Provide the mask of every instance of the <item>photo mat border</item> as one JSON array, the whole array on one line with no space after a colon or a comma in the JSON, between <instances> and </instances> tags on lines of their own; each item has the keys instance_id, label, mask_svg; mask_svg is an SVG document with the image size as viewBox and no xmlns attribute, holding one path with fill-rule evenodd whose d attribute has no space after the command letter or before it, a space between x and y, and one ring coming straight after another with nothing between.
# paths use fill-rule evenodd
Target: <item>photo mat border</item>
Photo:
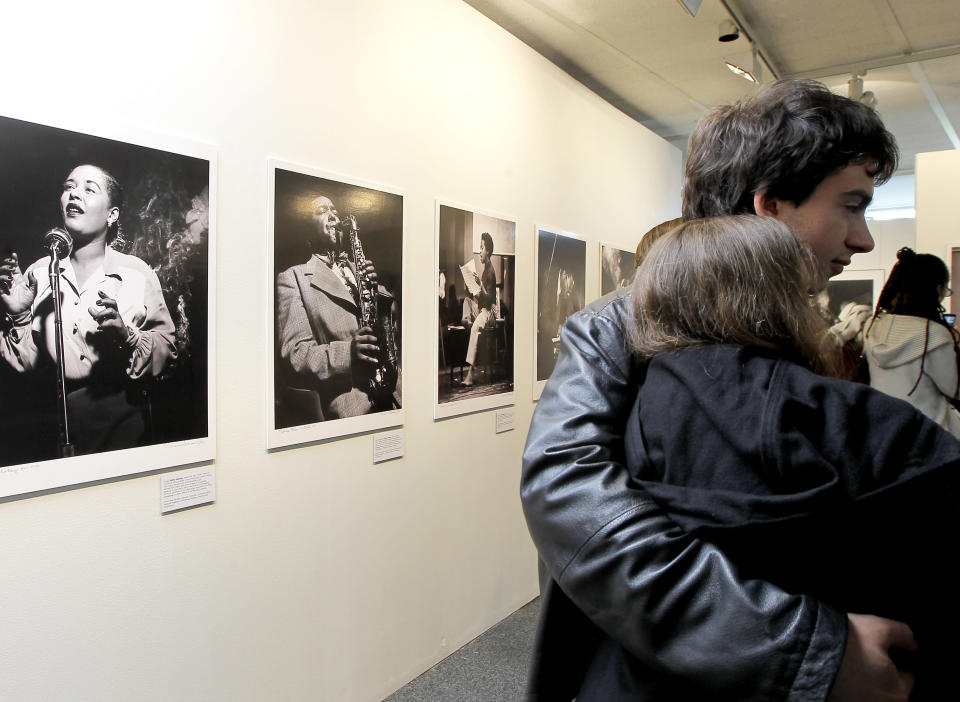
<instances>
[{"instance_id":1,"label":"photo mat border","mask_svg":"<svg viewBox=\"0 0 960 702\"><path fill-rule=\"evenodd\" d=\"M278 352L275 345L276 331L275 307L276 303L275 240L275 173L278 168L304 175L338 182L347 185L371 189L402 197L402 240L401 285L403 304L407 302L407 282L406 278L408 201L405 193L398 188L277 158L267 158L267 252L265 256L268 289L266 313L266 376L265 380L266 416L266 448L270 451L318 441L342 438L405 425L406 393L406 374L403 369L408 352L406 341L406 315L401 311L401 349L403 354L400 376L402 406L398 409L384 411L356 417L350 417L276 429L275 394L275 372Z\"/></svg>"},{"instance_id":2,"label":"photo mat border","mask_svg":"<svg viewBox=\"0 0 960 702\"><path fill-rule=\"evenodd\" d=\"M39 114L7 109L5 105L0 111L3 117L76 134L203 160L208 163L207 301L207 436L180 441L18 464L0 468L0 498L24 498L51 490L80 488L93 484L128 478L215 461L217 429L216 422L216 302L219 162L217 149L214 144L144 129L125 123L99 122L95 125L80 121L68 123Z\"/></svg>"},{"instance_id":3,"label":"photo mat border","mask_svg":"<svg viewBox=\"0 0 960 702\"><path fill-rule=\"evenodd\" d=\"M434 420L438 420L478 412L515 405L517 360L516 356L516 308L511 312L514 322L513 348L511 353L512 363L513 391L469 399L444 403L439 403L439 360L440 328L439 305L434 302L433 385ZM516 260L519 235L519 221L517 217L455 201L435 197L434 247L433 268L434 283L432 289L436 289L437 277L439 273L440 222L441 207L448 207L507 221L513 224L514 230L514 308L518 305L518 282L519 272Z\"/></svg>"}]
</instances>

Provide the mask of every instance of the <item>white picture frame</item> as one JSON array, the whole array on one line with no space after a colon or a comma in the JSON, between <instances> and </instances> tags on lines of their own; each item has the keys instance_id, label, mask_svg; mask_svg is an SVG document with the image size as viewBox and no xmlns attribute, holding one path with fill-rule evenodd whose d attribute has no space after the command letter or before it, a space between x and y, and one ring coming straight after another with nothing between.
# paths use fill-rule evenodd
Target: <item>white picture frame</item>
<instances>
[{"instance_id":1,"label":"white picture frame","mask_svg":"<svg viewBox=\"0 0 960 702\"><path fill-rule=\"evenodd\" d=\"M58 186L75 165L90 164L111 172L126 193L120 209L121 233L111 247L140 259L156 272L166 306L176 329L177 360L168 360L163 369L142 391L144 435L133 447L86 450L75 421L68 437L76 455L50 455L49 448L59 446L56 431L46 438L60 411L42 411L34 415L47 429L29 428L34 418L15 405L24 427L3 421L14 442L28 442L39 434L44 448L37 453L24 444L24 455L0 467L0 497L23 496L52 489L72 487L212 461L216 453L216 311L215 292L216 268L218 155L213 145L141 130L124 124L65 124L39 116L7 113L0 118L0 149L5 155L5 172L16 180L4 186L5 196L18 198L17 209L5 207L0 219L0 232L24 232L25 239L4 242L8 248L18 247L24 268L38 253L39 236L57 222L49 214L57 212ZM27 394L43 399L55 385ZM56 374L53 358L39 373ZM11 223L9 217L22 217L25 228ZM142 253L150 237L154 254ZM31 384L30 373L23 373L22 382ZM72 391L68 384L67 405L71 404Z\"/></svg>"},{"instance_id":2,"label":"white picture frame","mask_svg":"<svg viewBox=\"0 0 960 702\"><path fill-rule=\"evenodd\" d=\"M601 241L599 245L599 293L598 297L602 297L617 289L629 286L632 282L635 271L635 252L624 249L615 244Z\"/></svg>"},{"instance_id":3,"label":"white picture frame","mask_svg":"<svg viewBox=\"0 0 960 702\"><path fill-rule=\"evenodd\" d=\"M829 310L837 317L844 304L851 301L860 304L868 304L872 311L876 309L880 293L885 282L885 273L883 269L846 269L839 274L830 278L825 291L829 297Z\"/></svg>"},{"instance_id":4,"label":"white picture frame","mask_svg":"<svg viewBox=\"0 0 960 702\"><path fill-rule=\"evenodd\" d=\"M266 443L269 450L403 426L405 420L403 358L404 343L403 302L406 298L404 274L406 217L406 197L400 190L389 186L271 157L268 161L267 206L267 265L268 295L267 320ZM329 415L331 411L348 413L330 389L333 384L351 383L344 372L329 378L310 377L305 368L285 359L281 349L286 333L279 323L278 277L288 273L289 282L307 280L292 273L315 260L307 243L311 234L312 202L319 196L329 197L340 210L339 217L355 216L364 255L377 269L379 288L387 287L397 304L393 314L399 318L398 377L391 393L394 404L372 405L368 412L351 416ZM304 328L300 344L307 345L318 343L314 316L341 306L308 285L300 289L316 294L314 311L307 311L301 291L290 296L311 328ZM342 342L350 338L344 331L328 341ZM346 390L359 396L361 391L355 386ZM345 351L350 347L341 343L339 349ZM339 283L347 295L346 283Z\"/></svg>"},{"instance_id":5,"label":"white picture frame","mask_svg":"<svg viewBox=\"0 0 960 702\"><path fill-rule=\"evenodd\" d=\"M478 334L475 361L483 357L486 361L475 365L485 368L485 375L469 387L462 384L469 372L466 362L474 329L457 323L455 305L450 305L452 319L444 320L441 313L445 298L440 296L434 306L434 416L436 420L512 405L515 400L515 324L517 297L516 265L517 219L509 215L437 198L435 204L434 270L438 281L444 273L446 293L453 285L460 309L468 286L461 266L472 264L478 275L482 269L479 254L482 232L491 234L494 246L491 262L497 276L497 309L501 311L486 328L492 341L488 343Z\"/></svg>"},{"instance_id":6,"label":"white picture frame","mask_svg":"<svg viewBox=\"0 0 960 702\"><path fill-rule=\"evenodd\" d=\"M533 377L532 400L537 401L556 363L560 340L560 328L567 317L584 307L586 296L586 264L587 248L585 238L578 234L547 225L535 225L535 291L533 325Z\"/></svg>"},{"instance_id":7,"label":"white picture frame","mask_svg":"<svg viewBox=\"0 0 960 702\"><path fill-rule=\"evenodd\" d=\"M953 242L946 246L944 259L949 271L951 287L954 291L952 295L948 296L945 300L947 312L956 315L959 307L953 300L960 299L960 280L956 276L959 271L960 266L954 267L955 258L960 256L960 242Z\"/></svg>"}]
</instances>

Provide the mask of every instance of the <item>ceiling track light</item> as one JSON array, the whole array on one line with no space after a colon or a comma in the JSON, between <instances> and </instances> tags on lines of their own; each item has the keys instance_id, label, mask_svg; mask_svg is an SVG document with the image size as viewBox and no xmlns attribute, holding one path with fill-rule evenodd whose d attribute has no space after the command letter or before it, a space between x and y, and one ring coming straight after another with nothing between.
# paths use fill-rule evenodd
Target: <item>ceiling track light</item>
<instances>
[{"instance_id":1,"label":"ceiling track light","mask_svg":"<svg viewBox=\"0 0 960 702\"><path fill-rule=\"evenodd\" d=\"M854 73L848 83L848 97L869 107L877 109L878 101L873 91L863 91L863 77Z\"/></svg>"},{"instance_id":2,"label":"ceiling track light","mask_svg":"<svg viewBox=\"0 0 960 702\"><path fill-rule=\"evenodd\" d=\"M737 64L725 59L725 64L729 70L740 77L759 85L761 80L761 69L757 47L751 43L752 64L752 70L748 70Z\"/></svg>"},{"instance_id":3,"label":"ceiling track light","mask_svg":"<svg viewBox=\"0 0 960 702\"><path fill-rule=\"evenodd\" d=\"M720 22L718 30L718 41L726 43L734 41L738 39L740 35L740 30L736 23L731 18Z\"/></svg>"},{"instance_id":4,"label":"ceiling track light","mask_svg":"<svg viewBox=\"0 0 960 702\"><path fill-rule=\"evenodd\" d=\"M724 63L730 71L743 78L756 84L759 84L759 80L754 74L739 66L728 61Z\"/></svg>"}]
</instances>

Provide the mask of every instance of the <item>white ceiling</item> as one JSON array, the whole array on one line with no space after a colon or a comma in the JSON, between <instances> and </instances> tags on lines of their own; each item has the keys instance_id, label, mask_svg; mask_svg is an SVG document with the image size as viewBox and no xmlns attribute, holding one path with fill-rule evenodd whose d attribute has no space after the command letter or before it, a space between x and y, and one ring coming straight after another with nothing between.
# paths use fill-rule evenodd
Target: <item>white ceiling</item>
<instances>
[{"instance_id":1,"label":"white ceiling","mask_svg":"<svg viewBox=\"0 0 960 702\"><path fill-rule=\"evenodd\" d=\"M835 91L845 95L853 71L863 76L864 90L876 94L879 111L903 150L899 174L913 173L915 153L960 147L960 0L704 0L693 17L678 0L464 0L631 117L682 148L695 123L709 107L732 102L756 90L756 86L726 69L725 60L753 70L752 39L759 52L763 82L779 77L814 77ZM727 43L718 42L719 23L733 17L741 28L740 39Z\"/></svg>"}]
</instances>

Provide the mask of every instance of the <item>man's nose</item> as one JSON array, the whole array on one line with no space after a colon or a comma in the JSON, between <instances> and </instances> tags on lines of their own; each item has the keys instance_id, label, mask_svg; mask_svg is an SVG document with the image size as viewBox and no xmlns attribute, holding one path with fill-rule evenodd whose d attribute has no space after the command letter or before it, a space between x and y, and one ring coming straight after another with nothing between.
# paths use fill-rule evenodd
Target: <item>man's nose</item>
<instances>
[{"instance_id":1,"label":"man's nose","mask_svg":"<svg viewBox=\"0 0 960 702\"><path fill-rule=\"evenodd\" d=\"M857 224L851 231L846 243L848 247L854 252L865 253L871 251L875 248L875 242L864 219L860 218Z\"/></svg>"}]
</instances>

